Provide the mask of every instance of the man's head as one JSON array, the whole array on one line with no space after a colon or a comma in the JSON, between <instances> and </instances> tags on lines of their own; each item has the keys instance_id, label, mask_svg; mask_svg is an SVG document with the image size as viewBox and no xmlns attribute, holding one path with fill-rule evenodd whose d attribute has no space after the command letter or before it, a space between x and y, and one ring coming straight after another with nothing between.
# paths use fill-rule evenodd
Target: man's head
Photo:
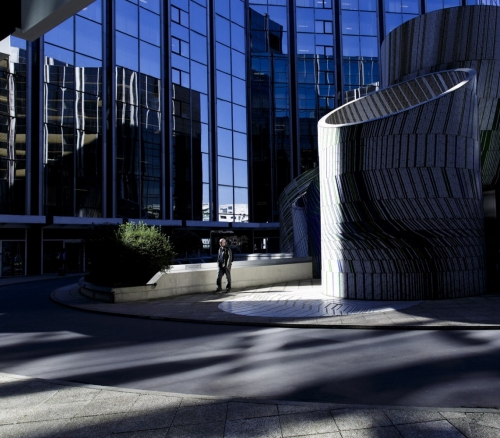
<instances>
[{"instance_id":1,"label":"man's head","mask_svg":"<svg viewBox=\"0 0 500 438\"><path fill-rule=\"evenodd\" d=\"M221 247L224 247L226 244L226 240L225 238L221 238L219 242Z\"/></svg>"}]
</instances>

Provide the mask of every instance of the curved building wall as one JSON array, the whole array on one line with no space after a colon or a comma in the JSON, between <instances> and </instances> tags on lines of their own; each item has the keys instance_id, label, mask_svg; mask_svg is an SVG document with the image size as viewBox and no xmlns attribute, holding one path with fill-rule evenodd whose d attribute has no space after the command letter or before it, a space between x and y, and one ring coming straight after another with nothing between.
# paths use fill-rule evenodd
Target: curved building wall
<instances>
[{"instance_id":1,"label":"curved building wall","mask_svg":"<svg viewBox=\"0 0 500 438\"><path fill-rule=\"evenodd\" d=\"M343 106L321 119L319 123L319 151L320 173L322 282L325 294L355 299L400 300L449 298L482 294L484 290L484 232L477 124L477 100L475 92L475 76L473 70L456 70L427 75L377 92Z\"/></svg>"},{"instance_id":2,"label":"curved building wall","mask_svg":"<svg viewBox=\"0 0 500 438\"><path fill-rule=\"evenodd\" d=\"M317 172L314 180L310 183L305 196L306 200L306 211L308 230L308 235L310 254L312 258L313 270L313 278L321 278L321 221L320 198L320 193L319 172Z\"/></svg>"},{"instance_id":3,"label":"curved building wall","mask_svg":"<svg viewBox=\"0 0 500 438\"><path fill-rule=\"evenodd\" d=\"M303 197L306 193L308 188L311 183L318 175L318 168L314 168L303 173L288 184L281 194L279 199L280 219L280 248L281 252L294 252L295 248L295 242L302 241L305 237L307 240L307 225L303 223L300 227L294 229L294 219L293 208L298 199Z\"/></svg>"},{"instance_id":4,"label":"curved building wall","mask_svg":"<svg viewBox=\"0 0 500 438\"><path fill-rule=\"evenodd\" d=\"M500 176L500 106L498 105L500 96L500 8L496 6L465 6L439 10L425 14L407 22L393 30L385 39L381 47L380 55L381 61L381 86L385 87L428 73L458 68L473 68L477 74L478 115L479 121L483 186L489 187L498 183Z\"/></svg>"}]
</instances>

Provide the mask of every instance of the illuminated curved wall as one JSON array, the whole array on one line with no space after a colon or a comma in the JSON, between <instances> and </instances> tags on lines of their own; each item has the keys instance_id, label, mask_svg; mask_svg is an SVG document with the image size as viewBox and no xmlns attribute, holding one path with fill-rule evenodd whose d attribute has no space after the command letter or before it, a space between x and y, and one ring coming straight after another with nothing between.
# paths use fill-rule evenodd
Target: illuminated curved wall
<instances>
[{"instance_id":1,"label":"illuminated curved wall","mask_svg":"<svg viewBox=\"0 0 500 438\"><path fill-rule=\"evenodd\" d=\"M487 188L498 183L500 175L500 44L500 8L496 6L464 6L433 11L406 22L389 33L382 44L380 53L381 69L381 87L386 87L428 73L457 68L473 68L477 75L478 115L481 149L482 185Z\"/></svg>"},{"instance_id":2,"label":"illuminated curved wall","mask_svg":"<svg viewBox=\"0 0 500 438\"><path fill-rule=\"evenodd\" d=\"M476 295L484 292L485 277L484 262L484 232L477 118L476 76L473 70L461 69L422 76L382 90L347 104L330 113L319 121L319 144L321 219L322 284L326 295L356 299L395 300L438 299Z\"/></svg>"}]
</instances>

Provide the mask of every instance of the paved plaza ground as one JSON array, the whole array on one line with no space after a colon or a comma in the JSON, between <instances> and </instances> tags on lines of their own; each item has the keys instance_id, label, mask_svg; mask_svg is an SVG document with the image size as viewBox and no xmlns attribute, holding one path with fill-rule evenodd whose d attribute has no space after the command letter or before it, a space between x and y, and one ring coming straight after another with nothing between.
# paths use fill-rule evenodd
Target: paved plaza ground
<instances>
[{"instance_id":1,"label":"paved plaza ground","mask_svg":"<svg viewBox=\"0 0 500 438\"><path fill-rule=\"evenodd\" d=\"M185 437L193 438L266 437L342 438L384 437L462 437L479 438L500 437L500 413L497 409L475 408L434 408L312 403L282 400L226 398L97 386L0 373L0 437L25 437L36 438L63 437ZM315 281L291 283L224 294L196 294L154 301L122 304L110 304L94 301L79 294L75 276L75 284L53 291L51 298L60 304L80 310L132 317L224 324L245 324L287 327L406 329L500 329L500 295L494 294L462 299L403 303L368 303L334 300L322 295L319 283ZM11 284L15 281L40 281L44 278L3 279L0 285Z\"/></svg>"}]
</instances>

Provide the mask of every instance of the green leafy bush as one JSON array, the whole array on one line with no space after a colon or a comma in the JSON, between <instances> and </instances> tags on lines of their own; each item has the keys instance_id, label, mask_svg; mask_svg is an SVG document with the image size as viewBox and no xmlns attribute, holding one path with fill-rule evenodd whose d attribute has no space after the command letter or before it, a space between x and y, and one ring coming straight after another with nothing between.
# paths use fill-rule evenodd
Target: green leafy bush
<instances>
[{"instance_id":1,"label":"green leafy bush","mask_svg":"<svg viewBox=\"0 0 500 438\"><path fill-rule=\"evenodd\" d=\"M149 226L143 223L137 223L128 222L122 225L106 224L93 226L86 240L86 249L89 259L89 273L85 279L95 284L114 287L144 285L159 271L164 271L169 268L175 256L173 248L168 238L161 231L159 227Z\"/></svg>"}]
</instances>

